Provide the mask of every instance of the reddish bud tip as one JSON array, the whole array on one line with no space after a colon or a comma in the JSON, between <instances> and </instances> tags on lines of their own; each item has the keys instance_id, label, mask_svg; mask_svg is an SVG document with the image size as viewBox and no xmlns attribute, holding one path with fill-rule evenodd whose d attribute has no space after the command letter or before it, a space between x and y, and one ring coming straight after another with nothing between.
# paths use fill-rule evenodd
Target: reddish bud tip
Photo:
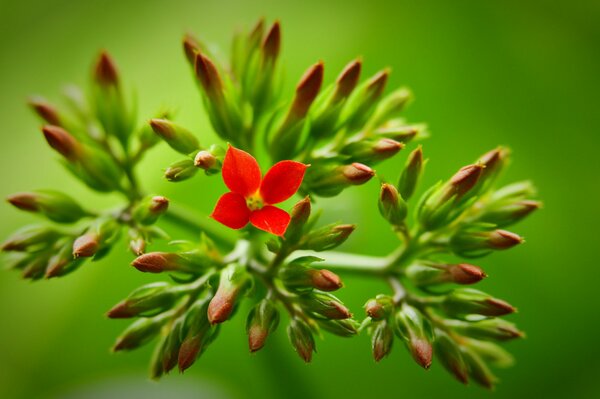
<instances>
[{"instance_id":1,"label":"reddish bud tip","mask_svg":"<svg viewBox=\"0 0 600 399\"><path fill-rule=\"evenodd\" d=\"M473 188L479 179L481 175L482 171L485 166L481 163L476 163L478 164L468 165L463 167L451 178L450 183L455 189L457 196L461 197Z\"/></svg>"},{"instance_id":2,"label":"reddish bud tip","mask_svg":"<svg viewBox=\"0 0 600 399\"><path fill-rule=\"evenodd\" d=\"M523 238L516 234L505 230L496 230L489 234L488 242L491 247L495 249L507 249L522 243L524 241Z\"/></svg>"},{"instance_id":3,"label":"reddish bud tip","mask_svg":"<svg viewBox=\"0 0 600 399\"><path fill-rule=\"evenodd\" d=\"M433 352L431 344L427 340L420 338L413 338L410 342L411 353L415 361L422 367L426 370L430 368L432 361L432 356Z\"/></svg>"},{"instance_id":4,"label":"reddish bud tip","mask_svg":"<svg viewBox=\"0 0 600 399\"><path fill-rule=\"evenodd\" d=\"M296 118L303 118L307 113L310 106L317 96L323 81L324 64L320 61L309 68L302 77L296 88L296 93L291 110L294 114Z\"/></svg>"},{"instance_id":5,"label":"reddish bud tip","mask_svg":"<svg viewBox=\"0 0 600 399\"><path fill-rule=\"evenodd\" d=\"M103 51L100 55L95 67L95 72L94 76L97 82L101 85L105 86L118 85L118 74L116 66L114 62L110 56L107 52Z\"/></svg>"},{"instance_id":6,"label":"reddish bud tip","mask_svg":"<svg viewBox=\"0 0 600 399\"><path fill-rule=\"evenodd\" d=\"M196 75L204 89L207 95L212 96L210 97L221 95L223 89L220 75L216 67L212 61L201 53L197 52L195 60L195 71Z\"/></svg>"},{"instance_id":7,"label":"reddish bud tip","mask_svg":"<svg viewBox=\"0 0 600 399\"><path fill-rule=\"evenodd\" d=\"M352 163L351 165L347 165L343 167L343 174L346 179L350 184L357 185L363 184L370 180L375 174L375 171L366 165L359 163Z\"/></svg>"},{"instance_id":8,"label":"reddish bud tip","mask_svg":"<svg viewBox=\"0 0 600 399\"><path fill-rule=\"evenodd\" d=\"M460 284L472 284L476 283L480 281L487 276L480 267L468 264L462 263L463 264L450 265L448 269L451 277L451 281Z\"/></svg>"},{"instance_id":9,"label":"reddish bud tip","mask_svg":"<svg viewBox=\"0 0 600 399\"><path fill-rule=\"evenodd\" d=\"M77 159L80 149L80 145L73 136L64 129L60 127L51 125L45 125L42 129L45 138L49 145L68 160L73 161Z\"/></svg>"},{"instance_id":10,"label":"reddish bud tip","mask_svg":"<svg viewBox=\"0 0 600 399\"><path fill-rule=\"evenodd\" d=\"M390 70L386 68L375 75L370 79L368 84L367 89L370 94L371 98L375 98L380 97L384 90L389 76Z\"/></svg>"},{"instance_id":11,"label":"reddish bud tip","mask_svg":"<svg viewBox=\"0 0 600 399\"><path fill-rule=\"evenodd\" d=\"M358 59L348 63L336 80L336 88L335 97L339 99L345 98L349 96L356 86L358 82L360 75L362 67L362 63L360 59Z\"/></svg>"},{"instance_id":12,"label":"reddish bud tip","mask_svg":"<svg viewBox=\"0 0 600 399\"><path fill-rule=\"evenodd\" d=\"M40 98L31 98L28 103L37 114L46 122L51 125L60 126L61 122L59 117L58 112L51 104Z\"/></svg>"},{"instance_id":13,"label":"reddish bud tip","mask_svg":"<svg viewBox=\"0 0 600 399\"><path fill-rule=\"evenodd\" d=\"M208 151L202 151L198 152L194 159L194 164L195 166L204 170L208 170L214 167L217 161L216 157Z\"/></svg>"},{"instance_id":14,"label":"reddish bud tip","mask_svg":"<svg viewBox=\"0 0 600 399\"><path fill-rule=\"evenodd\" d=\"M329 304L331 305L331 309L323 312L322 314L326 317L333 320L340 320L347 319L352 317L352 313L342 304L336 301L333 301Z\"/></svg>"},{"instance_id":15,"label":"reddish bud tip","mask_svg":"<svg viewBox=\"0 0 600 399\"><path fill-rule=\"evenodd\" d=\"M365 306L365 310L368 316L375 320L379 320L386 316L387 314L384 308L383 304L379 303L376 299L372 299L367 302Z\"/></svg>"},{"instance_id":16,"label":"reddish bud tip","mask_svg":"<svg viewBox=\"0 0 600 399\"><path fill-rule=\"evenodd\" d=\"M171 139L175 137L175 132L171 122L165 119L150 119L149 123L154 132L160 136L166 139Z\"/></svg>"},{"instance_id":17,"label":"reddish bud tip","mask_svg":"<svg viewBox=\"0 0 600 399\"><path fill-rule=\"evenodd\" d=\"M516 312L516 308L511 305L505 301L498 299L494 298L490 298L485 301L488 306L488 311L487 316L501 316L509 314Z\"/></svg>"},{"instance_id":18,"label":"reddish bud tip","mask_svg":"<svg viewBox=\"0 0 600 399\"><path fill-rule=\"evenodd\" d=\"M217 292L210 302L208 308L208 318L211 324L216 324L224 322L228 319L231 314L233 310L235 298L235 293L222 291L217 291Z\"/></svg>"},{"instance_id":19,"label":"reddish bud tip","mask_svg":"<svg viewBox=\"0 0 600 399\"><path fill-rule=\"evenodd\" d=\"M195 37L188 33L184 36L183 41L183 47L186 58L191 65L194 65L195 61L196 55L200 50L201 46Z\"/></svg>"},{"instance_id":20,"label":"reddish bud tip","mask_svg":"<svg viewBox=\"0 0 600 399\"><path fill-rule=\"evenodd\" d=\"M167 211L167 210L169 206L169 201L166 197L162 196L156 196L152 197L149 209L150 212L156 214L161 214Z\"/></svg>"},{"instance_id":21,"label":"reddish bud tip","mask_svg":"<svg viewBox=\"0 0 600 399\"><path fill-rule=\"evenodd\" d=\"M86 257L91 257L95 255L99 248L100 244L98 235L94 233L86 233L75 240L73 244L73 255L75 258Z\"/></svg>"},{"instance_id":22,"label":"reddish bud tip","mask_svg":"<svg viewBox=\"0 0 600 399\"><path fill-rule=\"evenodd\" d=\"M280 51L281 35L280 23L277 20L272 26L265 38L262 44L263 51L266 59L273 61L278 57Z\"/></svg>"},{"instance_id":23,"label":"reddish bud tip","mask_svg":"<svg viewBox=\"0 0 600 399\"><path fill-rule=\"evenodd\" d=\"M312 285L319 290L328 292L333 291L340 289L343 285L341 279L334 273L330 271L326 270L313 270L311 271Z\"/></svg>"},{"instance_id":24,"label":"reddish bud tip","mask_svg":"<svg viewBox=\"0 0 600 399\"><path fill-rule=\"evenodd\" d=\"M268 329L263 327L258 324L253 324L255 325L250 326L248 330L248 340L250 352L253 353L261 349L264 345L268 335Z\"/></svg>"},{"instance_id":25,"label":"reddish bud tip","mask_svg":"<svg viewBox=\"0 0 600 399\"><path fill-rule=\"evenodd\" d=\"M195 361L199 354L201 349L201 341L200 336L194 336L189 338L185 339L181 345L178 356L178 365L180 372L182 372L189 368Z\"/></svg>"},{"instance_id":26,"label":"reddish bud tip","mask_svg":"<svg viewBox=\"0 0 600 399\"><path fill-rule=\"evenodd\" d=\"M7 197L7 201L11 204L19 209L27 211L34 212L38 210L37 202L33 193L17 193Z\"/></svg>"},{"instance_id":27,"label":"reddish bud tip","mask_svg":"<svg viewBox=\"0 0 600 399\"><path fill-rule=\"evenodd\" d=\"M381 155L385 155L389 157L395 154L406 146L406 145L395 140L389 139L381 139L374 145L373 149L377 154Z\"/></svg>"},{"instance_id":28,"label":"reddish bud tip","mask_svg":"<svg viewBox=\"0 0 600 399\"><path fill-rule=\"evenodd\" d=\"M122 301L116 305L107 312L107 316L110 318L129 318L135 316L135 313L131 312L131 310L128 305L127 301Z\"/></svg>"},{"instance_id":29,"label":"reddish bud tip","mask_svg":"<svg viewBox=\"0 0 600 399\"><path fill-rule=\"evenodd\" d=\"M135 259L132 263L133 266L140 271L145 272L155 273L159 273L166 270L170 270L170 263L168 258L170 254L166 253L158 252L154 252L150 253L144 254Z\"/></svg>"}]
</instances>

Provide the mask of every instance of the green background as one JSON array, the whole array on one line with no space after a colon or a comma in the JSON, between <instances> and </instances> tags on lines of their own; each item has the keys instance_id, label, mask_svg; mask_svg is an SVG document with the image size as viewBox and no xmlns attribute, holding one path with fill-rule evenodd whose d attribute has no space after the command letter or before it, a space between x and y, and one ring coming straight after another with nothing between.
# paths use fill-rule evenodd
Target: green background
<instances>
[{"instance_id":1,"label":"green background","mask_svg":"<svg viewBox=\"0 0 600 399\"><path fill-rule=\"evenodd\" d=\"M505 180L532 178L546 207L513 229L527 238L526 245L479 261L491 277L481 284L482 288L517 305L521 312L510 318L528 333L528 339L507 345L517 358L516 367L499 373L503 380L494 394L456 383L437 364L427 373L414 364L400 345L380 365L371 361L368 336L347 340L326 335L311 366L302 364L288 345L282 328L258 355L248 355L241 314L226 326L202 359L183 376L174 374L158 383L148 381L146 371L150 348L127 354L111 355L108 349L126 322L107 320L102 314L135 287L155 279L128 266L131 257L122 246L104 261L86 266L67 278L30 284L11 271L0 275L0 398L283 397L286 390L306 392L306 397L503 398L600 398L600 321L597 261L600 192L598 146L600 74L600 4L596 1L346 1L152 1L5 1L0 1L0 145L1 195L34 188L61 188L91 205L116 203L116 197L99 197L68 177L40 136L39 123L23 105L29 93L43 93L53 100L64 83L84 83L97 50L106 48L114 55L126 80L138 93L141 119L149 117L160 105L177 106L180 121L211 140L212 135L179 44L183 31L192 30L227 50L232 30L249 26L260 16L283 21L283 58L288 75L288 92L307 65L324 59L328 82L352 58L362 54L367 74L389 65L393 70L391 85L409 85L417 97L407 114L411 121L427 121L434 136L423 145L428 159L426 183L434 183L498 144L511 145L514 161ZM360 225L345 248L350 252L383 255L392 249L396 241L376 211L377 181L323 203L330 218ZM163 181L160 170L179 157L162 145L146 158L140 172L146 188L207 213L224 187L219 178L199 177L177 185ZM340 295L357 313L366 299L387 288L378 282L348 278ZM35 218L16 211L6 204L0 207L0 237ZM378 171L384 176L394 179L406 155L384 164ZM175 238L188 234L166 226Z\"/></svg>"}]
</instances>

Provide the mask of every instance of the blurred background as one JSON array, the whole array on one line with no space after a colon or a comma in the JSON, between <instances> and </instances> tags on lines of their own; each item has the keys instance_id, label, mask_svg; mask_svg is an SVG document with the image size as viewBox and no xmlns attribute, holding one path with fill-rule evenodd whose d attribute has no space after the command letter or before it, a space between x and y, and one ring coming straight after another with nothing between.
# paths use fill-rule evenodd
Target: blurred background
<instances>
[{"instance_id":1,"label":"blurred background","mask_svg":"<svg viewBox=\"0 0 600 399\"><path fill-rule=\"evenodd\" d=\"M398 342L390 357L376 365L371 358L367 335L348 340L326 335L311 365L304 365L289 346L282 327L262 352L252 356L247 352L242 313L222 329L221 336L186 375L174 374L157 383L146 378L151 347L128 354L109 354L114 338L128 324L106 319L103 313L137 286L157 279L129 267L130 257L124 245L101 262L89 264L67 278L33 283L22 281L17 273L0 273L0 398L210 398L283 397L288 390L303 392L306 398L365 397L516 398L536 396L546 398L600 398L600 350L599 271L597 261L600 190L599 126L600 118L600 3L596 1L364 1L344 0L264 1L132 0L77 2L63 0L1 0L0 5L0 115L3 125L0 135L1 195L34 188L61 188L88 204L111 205L117 198L96 195L68 176L42 138L37 120L24 105L28 95L39 92L54 101L65 83L85 83L97 51L105 48L116 58L126 82L137 91L141 122L164 104L179 109L178 120L210 141L213 137L181 50L180 39L187 29L227 51L234 29L248 28L261 16L281 20L283 27L283 61L286 66L288 94L305 68L321 58L325 63L328 83L351 58L363 55L366 74L389 65L392 69L391 86L408 85L417 98L406 114L412 122L427 121L434 136L423 144L428 162L425 183L432 184L500 143L513 149L513 163L504 181L531 178L536 184L546 207L513 229L527 239L526 245L479 261L490 276L481 288L518 306L520 312L510 318L527 332L527 339L507 345L518 361L514 368L500 371L501 382L493 395L475 386L460 386L436 364L428 373L416 366ZM360 225L344 250L381 256L393 248L396 240L376 211L378 184L374 179L370 184L349 190L334 200L322 202L329 218ZM147 190L208 213L223 188L220 180L200 177L174 185L163 180L161 170L179 157L162 144L146 157L140 175ZM348 277L340 296L357 314L366 299L387 288L379 283ZM0 205L0 236L3 240L11 231L35 218ZM406 155L383 164L377 172L394 180ZM189 237L189 233L164 225L174 237Z\"/></svg>"}]
</instances>

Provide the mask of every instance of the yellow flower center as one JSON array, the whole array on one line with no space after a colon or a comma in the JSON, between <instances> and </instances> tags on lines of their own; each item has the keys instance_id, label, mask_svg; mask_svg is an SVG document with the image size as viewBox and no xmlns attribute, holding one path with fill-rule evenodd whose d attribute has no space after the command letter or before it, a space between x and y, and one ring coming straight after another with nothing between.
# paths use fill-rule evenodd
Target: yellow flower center
<instances>
[{"instance_id":1,"label":"yellow flower center","mask_svg":"<svg viewBox=\"0 0 600 399\"><path fill-rule=\"evenodd\" d=\"M259 210L260 209L264 206L264 202L258 192L246 198L246 203L248 207L251 211Z\"/></svg>"}]
</instances>

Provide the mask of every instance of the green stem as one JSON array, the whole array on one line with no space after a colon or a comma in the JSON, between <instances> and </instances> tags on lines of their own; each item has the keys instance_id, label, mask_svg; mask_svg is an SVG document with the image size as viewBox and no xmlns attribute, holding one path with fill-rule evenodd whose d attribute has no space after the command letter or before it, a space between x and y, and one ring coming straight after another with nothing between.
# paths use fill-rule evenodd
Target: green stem
<instances>
[{"instance_id":1,"label":"green stem","mask_svg":"<svg viewBox=\"0 0 600 399\"><path fill-rule=\"evenodd\" d=\"M396 256L395 253L386 257L380 257L330 251L317 252L311 251L295 251L294 254L298 256L315 256L325 259L318 265L329 269L358 274L368 274L378 276L384 275L391 260Z\"/></svg>"}]
</instances>

